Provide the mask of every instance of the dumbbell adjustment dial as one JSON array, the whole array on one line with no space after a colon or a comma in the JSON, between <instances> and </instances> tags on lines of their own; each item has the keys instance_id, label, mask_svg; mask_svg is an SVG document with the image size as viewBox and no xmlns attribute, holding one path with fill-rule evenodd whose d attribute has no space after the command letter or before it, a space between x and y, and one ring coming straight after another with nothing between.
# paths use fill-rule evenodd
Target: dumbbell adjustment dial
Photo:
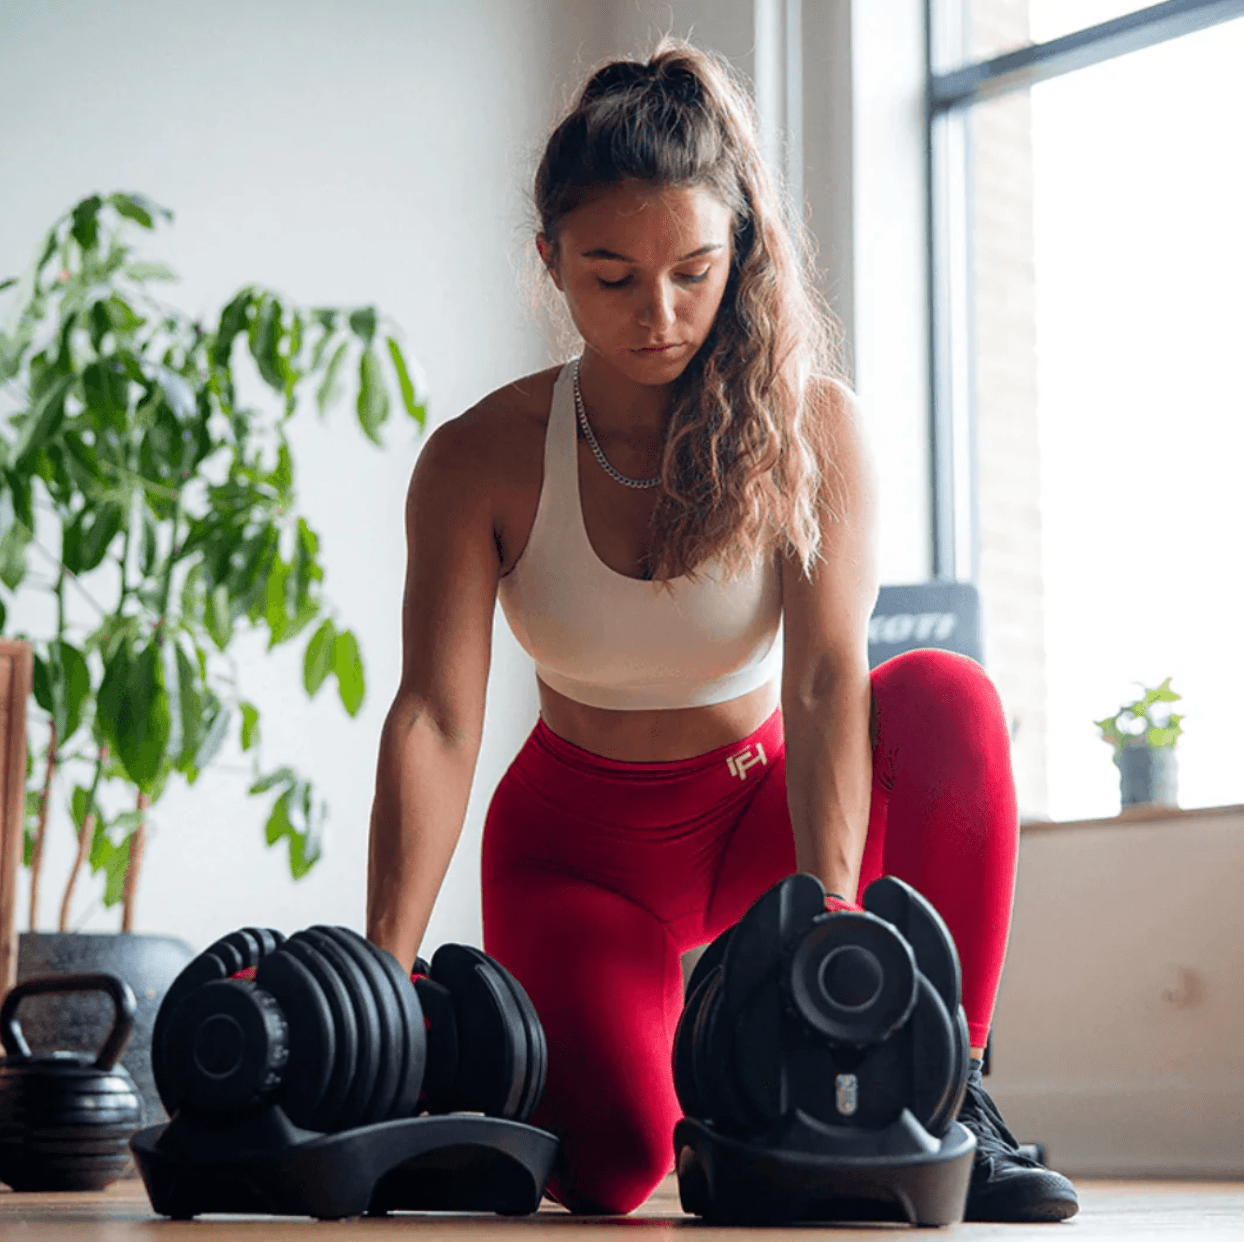
<instances>
[{"instance_id":1,"label":"dumbbell adjustment dial","mask_svg":"<svg viewBox=\"0 0 1244 1242\"><path fill-rule=\"evenodd\" d=\"M269 1097L279 1085L289 1054L288 1027L278 1003L262 989L241 980L228 979L207 984L188 995L174 1013L167 1041L167 1072L176 1085L177 1095L193 1108L209 1112L227 1112L252 1105Z\"/></svg>"},{"instance_id":2,"label":"dumbbell adjustment dial","mask_svg":"<svg viewBox=\"0 0 1244 1242\"><path fill-rule=\"evenodd\" d=\"M786 988L794 1013L816 1034L831 1041L860 1047L881 1043L908 1019L916 1000L916 964L910 947L891 925L870 914L840 913L820 917L812 930L799 941L786 972Z\"/></svg>"}]
</instances>

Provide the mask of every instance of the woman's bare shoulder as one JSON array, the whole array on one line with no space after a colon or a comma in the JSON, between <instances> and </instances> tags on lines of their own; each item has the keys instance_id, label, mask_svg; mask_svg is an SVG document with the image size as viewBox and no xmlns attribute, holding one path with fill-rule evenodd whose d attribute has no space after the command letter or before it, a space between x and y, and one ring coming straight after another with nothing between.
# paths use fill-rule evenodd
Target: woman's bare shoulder
<instances>
[{"instance_id":1,"label":"woman's bare shoulder","mask_svg":"<svg viewBox=\"0 0 1244 1242\"><path fill-rule=\"evenodd\" d=\"M529 473L534 460L537 486L552 393L560 368L555 367L517 379L489 393L462 414L443 423L428 438L420 455L424 472L506 484Z\"/></svg>"}]
</instances>

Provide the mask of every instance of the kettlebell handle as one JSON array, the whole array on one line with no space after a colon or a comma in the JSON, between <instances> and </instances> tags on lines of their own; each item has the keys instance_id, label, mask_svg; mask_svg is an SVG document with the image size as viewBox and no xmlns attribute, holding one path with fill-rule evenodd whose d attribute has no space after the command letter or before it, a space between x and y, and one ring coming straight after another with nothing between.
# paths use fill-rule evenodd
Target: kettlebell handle
<instances>
[{"instance_id":1,"label":"kettlebell handle","mask_svg":"<svg viewBox=\"0 0 1244 1242\"><path fill-rule=\"evenodd\" d=\"M112 1001L114 1012L113 1024L94 1062L94 1067L103 1071L112 1070L132 1035L137 1007L135 994L127 982L117 975L107 972L52 974L34 977L18 984L8 992L0 1008L0 1041L8 1055L29 1060L32 1054L15 1015L18 1007L25 997L38 994L95 991L107 993Z\"/></svg>"}]
</instances>

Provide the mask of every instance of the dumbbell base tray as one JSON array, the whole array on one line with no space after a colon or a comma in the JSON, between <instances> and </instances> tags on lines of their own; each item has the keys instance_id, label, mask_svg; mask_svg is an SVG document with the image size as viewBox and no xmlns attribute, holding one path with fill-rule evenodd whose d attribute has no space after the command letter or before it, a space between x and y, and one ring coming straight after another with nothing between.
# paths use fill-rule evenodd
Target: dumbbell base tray
<instances>
[{"instance_id":1,"label":"dumbbell base tray","mask_svg":"<svg viewBox=\"0 0 1244 1242\"><path fill-rule=\"evenodd\" d=\"M703 1122L684 1117L676 1126L674 1136L681 1201L685 1211L717 1224L783 1224L807 1221L905 1221L918 1226L946 1226L962 1221L976 1144L969 1130L954 1121L940 1141L931 1138L907 1111L891 1126L875 1134L820 1126L796 1111L796 1115L771 1146L724 1136Z\"/></svg>"},{"instance_id":2,"label":"dumbbell base tray","mask_svg":"<svg viewBox=\"0 0 1244 1242\"><path fill-rule=\"evenodd\" d=\"M130 1142L153 1208L160 1215L184 1220L206 1213L286 1215L333 1219L395 1211L457 1211L511 1215L532 1214L538 1207L558 1148L555 1136L519 1122L466 1114L401 1119L329 1134L300 1130L275 1106L226 1126L201 1124L179 1115L172 1122L140 1131Z\"/></svg>"}]
</instances>

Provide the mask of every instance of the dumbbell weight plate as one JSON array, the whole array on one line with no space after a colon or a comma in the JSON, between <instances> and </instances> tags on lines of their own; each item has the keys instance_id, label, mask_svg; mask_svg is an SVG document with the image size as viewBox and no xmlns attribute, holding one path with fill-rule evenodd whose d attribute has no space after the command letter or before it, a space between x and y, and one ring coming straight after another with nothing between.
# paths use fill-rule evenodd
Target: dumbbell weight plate
<instances>
[{"instance_id":1,"label":"dumbbell weight plate","mask_svg":"<svg viewBox=\"0 0 1244 1242\"><path fill-rule=\"evenodd\" d=\"M694 974L691 981L694 985L688 995L676 1029L672 1056L675 1088L679 1102L686 1116L702 1120L708 1116L695 1073L693 1032L708 991L709 972L705 972L696 980Z\"/></svg>"},{"instance_id":2,"label":"dumbbell weight plate","mask_svg":"<svg viewBox=\"0 0 1244 1242\"><path fill-rule=\"evenodd\" d=\"M380 1022L374 993L354 963L353 957L323 927L311 927L297 934L300 938L310 943L333 968L349 996L351 1007L354 1011L358 1036L358 1048L353 1075L338 1117L336 1129L351 1128L372 1122L367 1107L375 1092L380 1066Z\"/></svg>"},{"instance_id":3,"label":"dumbbell weight plate","mask_svg":"<svg viewBox=\"0 0 1244 1242\"><path fill-rule=\"evenodd\" d=\"M220 958L208 951L191 960L175 979L165 994L158 1011L152 1034L152 1066L153 1076L162 1104L170 1116L175 1114L183 1102L184 1088L177 1083L177 1075L169 1073L169 1062L173 1052L168 1043L169 1026L174 1012L190 994L206 984L226 979L231 972Z\"/></svg>"},{"instance_id":4,"label":"dumbbell weight plate","mask_svg":"<svg viewBox=\"0 0 1244 1242\"><path fill-rule=\"evenodd\" d=\"M231 976L247 968L258 964L258 944L245 937L233 932L210 945L206 951L213 954L222 960Z\"/></svg>"},{"instance_id":5,"label":"dumbbell weight plate","mask_svg":"<svg viewBox=\"0 0 1244 1242\"><path fill-rule=\"evenodd\" d=\"M377 1077L374 1089L365 1106L363 1124L371 1124L388 1119L397 1095L404 1056L403 1039L403 1018L393 991L384 972L368 950L361 945L355 935L342 927L318 925L316 929L333 938L353 963L375 1003L378 1053Z\"/></svg>"},{"instance_id":6,"label":"dumbbell weight plate","mask_svg":"<svg viewBox=\"0 0 1244 1242\"><path fill-rule=\"evenodd\" d=\"M252 938L259 947L259 955L261 959L284 943L285 937L281 932L273 929L249 926L239 929L245 934Z\"/></svg>"},{"instance_id":7,"label":"dumbbell weight plate","mask_svg":"<svg viewBox=\"0 0 1244 1242\"><path fill-rule=\"evenodd\" d=\"M921 974L917 976L917 998L909 1023L911 1044L913 1085L911 1112L930 1133L941 1136L957 1110L961 1084L957 1074L961 1072L958 1049L958 1033L937 989Z\"/></svg>"},{"instance_id":8,"label":"dumbbell weight plate","mask_svg":"<svg viewBox=\"0 0 1244 1242\"><path fill-rule=\"evenodd\" d=\"M299 960L315 979L323 993L332 1015L336 1053L320 1105L307 1128L326 1131L339 1129L339 1120L355 1072L359 1049L359 1034L354 1005L339 974L315 946L299 932L284 942L283 950Z\"/></svg>"},{"instance_id":9,"label":"dumbbell weight plate","mask_svg":"<svg viewBox=\"0 0 1244 1242\"><path fill-rule=\"evenodd\" d=\"M865 909L892 924L911 946L918 969L938 991L950 1013L961 1003L961 970L954 941L944 921L933 905L912 886L894 876L883 876L869 885L863 900Z\"/></svg>"},{"instance_id":10,"label":"dumbbell weight plate","mask_svg":"<svg viewBox=\"0 0 1244 1242\"><path fill-rule=\"evenodd\" d=\"M369 953L380 968L388 982L399 1011L399 1037L395 1042L401 1046L402 1054L395 1097L387 1116L392 1119L412 1116L418 1101L426 1066L427 1049L424 1017L418 996L409 977L391 954L375 945L352 929L339 928L353 939L360 948Z\"/></svg>"},{"instance_id":11,"label":"dumbbell weight plate","mask_svg":"<svg viewBox=\"0 0 1244 1242\"><path fill-rule=\"evenodd\" d=\"M755 988L780 965L787 954L808 931L816 917L825 915L825 891L816 877L800 873L785 878L757 899L735 926L723 955L725 1003L733 1019L741 1014Z\"/></svg>"},{"instance_id":12,"label":"dumbbell weight plate","mask_svg":"<svg viewBox=\"0 0 1244 1242\"><path fill-rule=\"evenodd\" d=\"M425 1019L426 1041L426 1066L420 1095L415 1108L434 1114L448 1113L454 1106L454 1095L459 1065L457 1019L453 999L448 989L429 977L424 971L413 982Z\"/></svg>"},{"instance_id":13,"label":"dumbbell weight plate","mask_svg":"<svg viewBox=\"0 0 1244 1242\"><path fill-rule=\"evenodd\" d=\"M327 998L315 977L297 957L283 948L264 957L256 971L255 986L270 994L277 1002L288 1023L288 1059L283 1069L277 1099L289 1119L300 1128L311 1128L323 1101L337 1054L334 1020Z\"/></svg>"},{"instance_id":14,"label":"dumbbell weight plate","mask_svg":"<svg viewBox=\"0 0 1244 1242\"><path fill-rule=\"evenodd\" d=\"M431 977L449 990L455 1002L459 1037L459 1070L454 1096L458 1110L482 1112L493 1117L513 1117L522 1102L527 1085L527 1036L521 1011L491 958L471 946L447 944L437 949L432 961Z\"/></svg>"},{"instance_id":15,"label":"dumbbell weight plate","mask_svg":"<svg viewBox=\"0 0 1244 1242\"><path fill-rule=\"evenodd\" d=\"M490 957L489 962L509 991L519 1014L526 1041L525 1080L519 1103L514 1112L504 1115L509 1119L526 1122L533 1114L543 1092L547 1073L547 1042L538 1014L527 993L515 976Z\"/></svg>"},{"instance_id":16,"label":"dumbbell weight plate","mask_svg":"<svg viewBox=\"0 0 1244 1242\"><path fill-rule=\"evenodd\" d=\"M746 1133L753 1118L740 1100L735 1084L737 1076L730 1019L727 1015L724 967L718 967L705 982L705 996L698 1009L692 1033L693 1053L692 1057L693 1075L704 1111L703 1120L711 1120L722 1132L739 1134Z\"/></svg>"}]
</instances>

